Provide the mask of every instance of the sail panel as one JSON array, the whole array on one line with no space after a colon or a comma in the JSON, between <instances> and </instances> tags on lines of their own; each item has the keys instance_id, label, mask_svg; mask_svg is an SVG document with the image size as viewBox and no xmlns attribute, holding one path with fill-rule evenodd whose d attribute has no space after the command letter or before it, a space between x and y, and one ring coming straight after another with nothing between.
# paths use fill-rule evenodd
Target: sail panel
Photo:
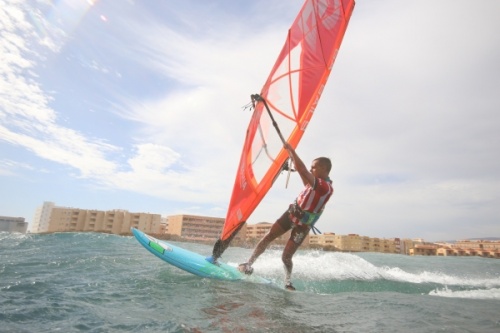
<instances>
[{"instance_id":1,"label":"sail panel","mask_svg":"<svg viewBox=\"0 0 500 333\"><path fill-rule=\"evenodd\" d=\"M354 0L307 0L288 32L286 41L268 78L261 91L260 96L265 99L285 139L295 148L298 144L314 112L334 62L354 6ZM248 127L224 227L221 236L222 241L228 240L249 217L269 190L288 157L288 153L283 149L283 145L262 102L257 102Z\"/></svg>"}]
</instances>

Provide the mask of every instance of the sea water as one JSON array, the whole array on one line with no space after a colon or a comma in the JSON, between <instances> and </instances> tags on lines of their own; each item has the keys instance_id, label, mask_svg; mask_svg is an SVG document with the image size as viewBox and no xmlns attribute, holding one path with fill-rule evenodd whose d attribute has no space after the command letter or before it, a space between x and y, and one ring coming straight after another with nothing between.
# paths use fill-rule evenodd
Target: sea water
<instances>
[{"instance_id":1,"label":"sea water","mask_svg":"<svg viewBox=\"0 0 500 333\"><path fill-rule=\"evenodd\" d=\"M300 250L295 254L293 281L298 290L294 292L284 290L281 250L270 248L254 265L254 273L272 280L272 284L260 284L202 279L171 266L149 253L132 237L92 233L64 233L41 235L29 235L0 233L0 332L308 332L500 332L500 260L475 257L413 257L400 255L368 253L346 253ZM233 266L247 259L252 250L230 247L222 258ZM190 250L207 255L211 253L211 246L188 243L175 243Z\"/></svg>"}]
</instances>

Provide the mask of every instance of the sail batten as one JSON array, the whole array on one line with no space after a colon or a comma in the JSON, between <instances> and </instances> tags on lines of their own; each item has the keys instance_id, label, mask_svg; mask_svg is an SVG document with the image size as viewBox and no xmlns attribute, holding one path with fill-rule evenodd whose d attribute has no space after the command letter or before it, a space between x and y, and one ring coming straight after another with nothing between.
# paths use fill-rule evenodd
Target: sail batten
<instances>
[{"instance_id":1,"label":"sail batten","mask_svg":"<svg viewBox=\"0 0 500 333\"><path fill-rule=\"evenodd\" d=\"M218 258L235 234L247 220L269 190L288 158L288 154L283 148L283 143L275 128L274 119L279 126L279 131L284 139L294 148L298 145L316 108L331 70L355 4L354 0L306 0L288 32L286 41L259 95L261 100L254 101L254 110L247 130L225 223L218 244L225 243L221 251L214 251L214 255Z\"/></svg>"}]
</instances>

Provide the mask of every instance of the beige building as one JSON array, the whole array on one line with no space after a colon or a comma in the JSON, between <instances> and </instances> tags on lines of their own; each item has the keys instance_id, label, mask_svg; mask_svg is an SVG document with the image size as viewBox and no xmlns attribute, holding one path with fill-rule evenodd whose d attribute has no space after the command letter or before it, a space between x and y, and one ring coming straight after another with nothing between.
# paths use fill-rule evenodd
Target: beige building
<instances>
[{"instance_id":1,"label":"beige building","mask_svg":"<svg viewBox=\"0 0 500 333\"><path fill-rule=\"evenodd\" d=\"M409 255L438 256L478 256L488 258L495 258L500 259L500 241L468 240L462 240L455 243L415 243L413 247L409 251Z\"/></svg>"},{"instance_id":2,"label":"beige building","mask_svg":"<svg viewBox=\"0 0 500 333\"><path fill-rule=\"evenodd\" d=\"M322 233L324 234L316 235L312 235L311 234L309 243L311 246L318 247L335 247L335 233Z\"/></svg>"},{"instance_id":3,"label":"beige building","mask_svg":"<svg viewBox=\"0 0 500 333\"><path fill-rule=\"evenodd\" d=\"M478 256L488 258L500 258L500 241L474 240L461 240L451 244L440 244L440 247L436 250L436 255L441 256Z\"/></svg>"},{"instance_id":4,"label":"beige building","mask_svg":"<svg viewBox=\"0 0 500 333\"><path fill-rule=\"evenodd\" d=\"M493 250L500 250L500 240L496 240L492 241L488 240L459 240L453 244L453 247L464 248L469 248L473 249L490 251Z\"/></svg>"},{"instance_id":5,"label":"beige building","mask_svg":"<svg viewBox=\"0 0 500 333\"><path fill-rule=\"evenodd\" d=\"M336 235L334 246L339 249L343 251L357 252L364 251L369 251L370 243L368 238L362 237L356 234L350 234L346 235Z\"/></svg>"},{"instance_id":6,"label":"beige building","mask_svg":"<svg viewBox=\"0 0 500 333\"><path fill-rule=\"evenodd\" d=\"M260 240L272 227L273 223L265 222L261 222L254 224L247 224L246 228L245 239L248 240ZM274 242L280 243L284 243L289 239L291 231L288 231L283 235L277 238ZM310 238L309 234L303 242L303 246L309 246Z\"/></svg>"},{"instance_id":7,"label":"beige building","mask_svg":"<svg viewBox=\"0 0 500 333\"><path fill-rule=\"evenodd\" d=\"M216 241L219 237L223 227L225 219L223 218L181 214L183 215L173 215L167 217L167 234L176 235L189 240L206 241ZM246 231L246 226L243 227L235 238L236 239L242 238Z\"/></svg>"},{"instance_id":8,"label":"beige building","mask_svg":"<svg viewBox=\"0 0 500 333\"><path fill-rule=\"evenodd\" d=\"M247 225L246 234L246 239L259 238L259 239L263 237L270 229L272 227L272 223L264 222L259 222L261 223L253 224L249 224Z\"/></svg>"},{"instance_id":9,"label":"beige building","mask_svg":"<svg viewBox=\"0 0 500 333\"><path fill-rule=\"evenodd\" d=\"M167 231L168 234L180 236L185 239L197 241L216 241L220 236L225 220L224 218L213 217L192 215L174 215L167 217L168 226ZM273 223L264 222L254 224L244 224L242 228L235 237L231 244L252 240L256 240L262 238L270 229ZM275 241L278 243L282 243L289 238L290 233L289 231ZM309 244L309 235L304 241L304 245Z\"/></svg>"},{"instance_id":10,"label":"beige building","mask_svg":"<svg viewBox=\"0 0 500 333\"><path fill-rule=\"evenodd\" d=\"M56 206L52 203L44 203L44 205L36 214L40 211L42 217L35 227L31 229L33 233L46 232L80 232L85 231L100 232L104 232L116 234L129 234L131 226L144 232L152 234L164 234L166 228L159 214L141 213L132 213L125 210L112 210L108 211L88 210L66 207L60 207Z\"/></svg>"},{"instance_id":11,"label":"beige building","mask_svg":"<svg viewBox=\"0 0 500 333\"><path fill-rule=\"evenodd\" d=\"M340 251L351 252L370 252L393 253L402 253L401 242L399 238L390 239L372 238L365 236L361 236L357 234L339 235L332 233L323 233L325 234L313 235L310 236L310 244L312 245Z\"/></svg>"},{"instance_id":12,"label":"beige building","mask_svg":"<svg viewBox=\"0 0 500 333\"><path fill-rule=\"evenodd\" d=\"M414 247L409 249L409 255L416 256L416 255L425 256L435 256L437 253L438 246L434 244L427 244L423 243L421 244L415 244Z\"/></svg>"}]
</instances>

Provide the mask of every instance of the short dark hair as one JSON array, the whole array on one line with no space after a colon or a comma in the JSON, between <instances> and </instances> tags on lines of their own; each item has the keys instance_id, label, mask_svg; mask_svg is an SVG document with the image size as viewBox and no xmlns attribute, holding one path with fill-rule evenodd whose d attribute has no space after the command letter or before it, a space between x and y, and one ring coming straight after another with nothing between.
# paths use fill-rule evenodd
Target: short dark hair
<instances>
[{"instance_id":1,"label":"short dark hair","mask_svg":"<svg viewBox=\"0 0 500 333\"><path fill-rule=\"evenodd\" d=\"M321 165L325 167L328 173L330 173L332 167L332 163L330 159L326 157L319 157L315 159Z\"/></svg>"}]
</instances>

